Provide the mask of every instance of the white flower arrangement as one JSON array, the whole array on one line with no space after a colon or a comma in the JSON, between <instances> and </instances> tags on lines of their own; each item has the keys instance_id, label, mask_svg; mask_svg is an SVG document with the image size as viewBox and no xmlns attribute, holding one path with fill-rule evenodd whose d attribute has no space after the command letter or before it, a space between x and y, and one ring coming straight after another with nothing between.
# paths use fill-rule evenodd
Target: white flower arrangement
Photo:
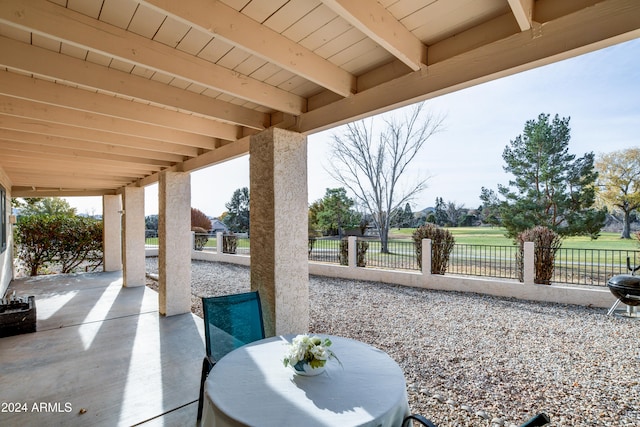
<instances>
[{"instance_id":1,"label":"white flower arrangement","mask_svg":"<svg viewBox=\"0 0 640 427\"><path fill-rule=\"evenodd\" d=\"M329 348L333 342L328 338L321 338L317 336L310 336L306 334L295 336L289 346L283 362L285 367L290 366L295 368L298 364L308 363L313 368L317 369L325 366L327 360L334 358L339 361L336 355Z\"/></svg>"}]
</instances>

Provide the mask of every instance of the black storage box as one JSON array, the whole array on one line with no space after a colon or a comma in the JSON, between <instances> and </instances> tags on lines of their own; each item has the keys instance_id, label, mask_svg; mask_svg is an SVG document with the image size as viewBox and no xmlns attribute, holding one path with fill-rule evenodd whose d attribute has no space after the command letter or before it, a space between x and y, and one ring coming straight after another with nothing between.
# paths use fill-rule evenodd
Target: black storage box
<instances>
[{"instance_id":1,"label":"black storage box","mask_svg":"<svg viewBox=\"0 0 640 427\"><path fill-rule=\"evenodd\" d=\"M34 296L29 296L26 301L22 299L9 301L5 304L0 304L0 337L4 337L27 333L36 332L36 309Z\"/></svg>"}]
</instances>

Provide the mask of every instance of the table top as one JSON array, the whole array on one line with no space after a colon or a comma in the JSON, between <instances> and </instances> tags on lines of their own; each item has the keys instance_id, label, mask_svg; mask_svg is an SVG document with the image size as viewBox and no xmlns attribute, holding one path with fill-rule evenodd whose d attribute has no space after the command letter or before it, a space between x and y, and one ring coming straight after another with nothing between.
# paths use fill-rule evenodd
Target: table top
<instances>
[{"instance_id":1,"label":"table top","mask_svg":"<svg viewBox=\"0 0 640 427\"><path fill-rule=\"evenodd\" d=\"M409 412L404 374L395 361L382 351L359 341L328 335L333 344L331 348L340 360L341 364L334 359L327 362L326 371L318 376L307 377L294 374L293 370L282 363L288 345L294 335L268 338L237 349L223 357L214 367L208 377L205 390L205 410L202 426L275 426L279 427L293 425L316 426L363 426L388 427L401 425L403 419Z\"/></svg>"}]
</instances>

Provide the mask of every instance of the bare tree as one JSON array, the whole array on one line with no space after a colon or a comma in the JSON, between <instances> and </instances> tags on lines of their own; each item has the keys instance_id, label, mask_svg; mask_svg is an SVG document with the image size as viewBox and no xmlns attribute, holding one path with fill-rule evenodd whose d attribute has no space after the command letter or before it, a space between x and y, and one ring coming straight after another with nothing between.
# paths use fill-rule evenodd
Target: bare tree
<instances>
[{"instance_id":1,"label":"bare tree","mask_svg":"<svg viewBox=\"0 0 640 427\"><path fill-rule=\"evenodd\" d=\"M428 178L419 179L401 188L401 178L407 167L430 137L441 129L443 118L435 116L429 112L423 112L425 103L419 103L411 109L409 113L399 119L397 114L385 116L382 121L384 125L382 130L374 129L374 118L354 122L346 125L343 135L333 134L332 162L328 172L354 195L359 203L367 208L381 239L381 252L388 253L388 233L392 219L391 214L425 188Z\"/></svg>"}]
</instances>

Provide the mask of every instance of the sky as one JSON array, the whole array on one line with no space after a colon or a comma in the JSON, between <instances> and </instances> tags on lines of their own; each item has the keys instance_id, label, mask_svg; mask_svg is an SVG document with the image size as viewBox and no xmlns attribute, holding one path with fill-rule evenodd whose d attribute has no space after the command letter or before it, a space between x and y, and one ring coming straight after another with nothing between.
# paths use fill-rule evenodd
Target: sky
<instances>
[{"instance_id":1,"label":"sky","mask_svg":"<svg viewBox=\"0 0 640 427\"><path fill-rule=\"evenodd\" d=\"M427 101L426 108L436 115L444 115L443 130L431 137L408 168L405 178L409 180L428 177L427 187L412 200L412 210L417 211L434 205L436 197L469 208L477 208L481 203L479 197L482 186L495 190L498 184L508 184L509 176L504 172L502 154L506 146L522 132L526 121L536 119L540 113L570 117L571 138L568 150L579 157L588 152L599 154L640 146L640 39L628 42L455 92ZM226 210L225 206L236 189L249 186L249 157L245 156L191 173L192 206L216 218ZM341 132L341 127L308 136L308 194L310 203L323 197L327 188L342 187L328 173L331 136ZM102 197L66 198L78 213L102 214ZM145 188L145 215L158 214L157 184ZM404 114L401 109L388 114Z\"/></svg>"}]
</instances>

